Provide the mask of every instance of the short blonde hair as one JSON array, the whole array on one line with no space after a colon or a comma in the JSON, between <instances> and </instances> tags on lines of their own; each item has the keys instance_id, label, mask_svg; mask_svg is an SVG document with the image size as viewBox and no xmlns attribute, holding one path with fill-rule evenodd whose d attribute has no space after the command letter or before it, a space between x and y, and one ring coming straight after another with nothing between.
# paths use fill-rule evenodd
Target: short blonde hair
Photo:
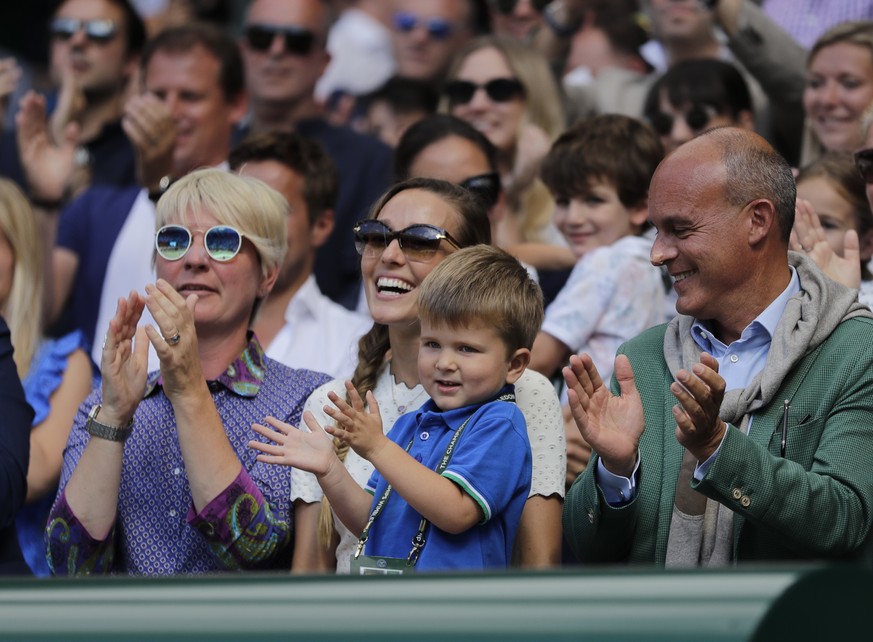
<instances>
[{"instance_id":1,"label":"short blonde hair","mask_svg":"<svg viewBox=\"0 0 873 642\"><path fill-rule=\"evenodd\" d=\"M160 199L157 205L156 230L173 221L179 221L184 216L191 216L196 221L201 214L207 213L215 218L219 224L236 227L256 249L264 276L282 264L287 248L287 220L289 205L281 194L261 181L251 177L242 177L220 169L209 168L194 171L175 182Z\"/></svg>"},{"instance_id":2,"label":"short blonde hair","mask_svg":"<svg viewBox=\"0 0 873 642\"><path fill-rule=\"evenodd\" d=\"M42 337L43 309L43 250L40 233L31 205L20 189L10 180L0 177L0 229L8 241L13 253L13 276L8 300L3 302L2 310L10 329L11 341L15 349L14 358L19 376L22 380L27 374Z\"/></svg>"},{"instance_id":3,"label":"short blonde hair","mask_svg":"<svg viewBox=\"0 0 873 642\"><path fill-rule=\"evenodd\" d=\"M543 299L541 289L518 260L503 250L489 245L477 245L456 251L448 256L431 271L419 287L418 304L420 318L428 323L444 324L454 328L480 323L495 328L506 346L508 356L520 348L531 348L543 321Z\"/></svg>"}]
</instances>

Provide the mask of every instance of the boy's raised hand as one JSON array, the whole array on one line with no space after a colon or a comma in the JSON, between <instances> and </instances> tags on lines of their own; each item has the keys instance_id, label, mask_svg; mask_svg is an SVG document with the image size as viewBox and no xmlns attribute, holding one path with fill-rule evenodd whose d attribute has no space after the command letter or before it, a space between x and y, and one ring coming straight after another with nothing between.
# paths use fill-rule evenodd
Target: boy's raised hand
<instances>
[{"instance_id":1,"label":"boy's raised hand","mask_svg":"<svg viewBox=\"0 0 873 642\"><path fill-rule=\"evenodd\" d=\"M325 406L324 411L336 421L336 426L327 426L326 431L350 446L359 456L372 461L373 455L387 440L383 432L382 422L378 404L372 392L368 391L366 396L368 408L365 408L363 401L352 383L348 380L345 385L350 404L333 392L328 393L328 397L335 407Z\"/></svg>"},{"instance_id":2,"label":"boy's raised hand","mask_svg":"<svg viewBox=\"0 0 873 642\"><path fill-rule=\"evenodd\" d=\"M261 452L257 457L258 461L295 467L320 476L326 474L337 459L332 440L318 423L312 413L307 411L303 416L304 421L309 428L309 431L298 429L269 415L264 422L270 426L254 423L252 427L254 431L273 443L265 443L255 440L249 442L248 447Z\"/></svg>"}]
</instances>

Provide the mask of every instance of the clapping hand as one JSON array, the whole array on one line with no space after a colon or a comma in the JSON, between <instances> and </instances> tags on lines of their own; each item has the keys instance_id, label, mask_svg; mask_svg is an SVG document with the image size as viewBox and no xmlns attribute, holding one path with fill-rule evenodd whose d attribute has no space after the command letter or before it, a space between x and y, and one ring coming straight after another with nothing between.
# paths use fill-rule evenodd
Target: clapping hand
<instances>
[{"instance_id":1,"label":"clapping hand","mask_svg":"<svg viewBox=\"0 0 873 642\"><path fill-rule=\"evenodd\" d=\"M328 433L346 443L362 457L372 461L374 453L383 445L386 439L383 430L382 420L377 402L372 392L367 392L367 399L368 409L365 409L363 401L352 383L348 380L345 385L350 404L334 392L329 392L328 397L335 407L325 406L324 411L335 421L337 425L325 427Z\"/></svg>"},{"instance_id":2,"label":"clapping hand","mask_svg":"<svg viewBox=\"0 0 873 642\"><path fill-rule=\"evenodd\" d=\"M140 184L150 189L157 187L161 178L174 173L173 160L176 138L176 127L172 115L165 103L153 94L147 93L131 97L125 105L122 127L136 150L137 173Z\"/></svg>"},{"instance_id":3,"label":"clapping hand","mask_svg":"<svg viewBox=\"0 0 873 642\"><path fill-rule=\"evenodd\" d=\"M671 384L670 390L679 403L673 407L672 411L677 424L676 433L676 440L701 462L705 461L718 449L724 436L726 425L719 415L726 385L724 380L718 373L718 363L715 358L705 352L701 353L700 362L693 365L690 371L682 369L677 372L677 381Z\"/></svg>"},{"instance_id":4,"label":"clapping hand","mask_svg":"<svg viewBox=\"0 0 873 642\"><path fill-rule=\"evenodd\" d=\"M249 441L248 446L262 454L257 455L258 461L295 467L322 476L329 472L333 463L339 461L335 454L333 442L311 413L307 411L302 416L310 431L296 428L292 425L270 416L265 419L265 424L251 424L254 431L267 439L269 443L253 440Z\"/></svg>"},{"instance_id":5,"label":"clapping hand","mask_svg":"<svg viewBox=\"0 0 873 642\"><path fill-rule=\"evenodd\" d=\"M861 281L861 265L858 233L854 229L847 230L843 239L842 253L835 252L828 240L818 215L808 201L797 198L795 214L795 222L791 232L790 249L804 253L817 264L822 271L833 280L850 288L858 289Z\"/></svg>"},{"instance_id":6,"label":"clapping hand","mask_svg":"<svg viewBox=\"0 0 873 642\"><path fill-rule=\"evenodd\" d=\"M638 447L645 425L641 399L635 385L634 376L629 360L625 355L616 356L614 372L620 388L620 396L613 395L603 382L590 356L584 353L580 356L572 355L568 366L561 370L567 385L567 396L571 414L583 438L597 453L607 470L617 475L629 477L632 473L636 463Z\"/></svg>"},{"instance_id":7,"label":"clapping hand","mask_svg":"<svg viewBox=\"0 0 873 642\"><path fill-rule=\"evenodd\" d=\"M143 396L145 390L148 359L148 343L144 328L137 328L145 303L143 299L136 291L132 291L128 297L119 299L115 315L109 324L102 351L101 364L103 399L103 408L101 412L101 420L112 425L125 425L133 415Z\"/></svg>"}]
</instances>

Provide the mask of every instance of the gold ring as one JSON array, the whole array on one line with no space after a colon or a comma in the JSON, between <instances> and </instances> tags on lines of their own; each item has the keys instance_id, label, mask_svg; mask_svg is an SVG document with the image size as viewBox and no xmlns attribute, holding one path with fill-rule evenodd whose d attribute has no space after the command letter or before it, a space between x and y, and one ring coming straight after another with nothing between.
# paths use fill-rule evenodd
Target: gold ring
<instances>
[{"instance_id":1,"label":"gold ring","mask_svg":"<svg viewBox=\"0 0 873 642\"><path fill-rule=\"evenodd\" d=\"M169 337L163 337L165 341L166 341L168 345L174 346L179 343L181 338L180 334L177 331L173 336Z\"/></svg>"}]
</instances>

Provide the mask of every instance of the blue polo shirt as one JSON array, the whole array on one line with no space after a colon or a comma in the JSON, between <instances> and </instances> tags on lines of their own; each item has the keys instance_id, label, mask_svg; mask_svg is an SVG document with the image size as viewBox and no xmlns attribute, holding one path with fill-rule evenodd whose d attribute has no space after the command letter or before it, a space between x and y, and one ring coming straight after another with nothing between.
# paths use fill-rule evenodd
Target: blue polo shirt
<instances>
[{"instance_id":1,"label":"blue polo shirt","mask_svg":"<svg viewBox=\"0 0 873 642\"><path fill-rule=\"evenodd\" d=\"M457 443L451 461L442 475L457 484L477 502L485 516L482 522L462 533L453 536L431 525L425 533L427 541L416 566L416 571L437 570L476 570L509 566L519 521L530 489L532 457L524 416L514 403L495 400L442 413L430 400L417 411L401 416L387 435L390 439L404 448L413 439L410 455L432 470L436 470L455 431L470 417L469 422ZM394 490L381 514L372 526L365 554L406 559L411 550L413 537L417 534L421 516ZM386 490L387 482L375 470L367 484L367 490L374 494L374 505ZM494 397L513 391L514 386L506 386Z\"/></svg>"}]
</instances>

